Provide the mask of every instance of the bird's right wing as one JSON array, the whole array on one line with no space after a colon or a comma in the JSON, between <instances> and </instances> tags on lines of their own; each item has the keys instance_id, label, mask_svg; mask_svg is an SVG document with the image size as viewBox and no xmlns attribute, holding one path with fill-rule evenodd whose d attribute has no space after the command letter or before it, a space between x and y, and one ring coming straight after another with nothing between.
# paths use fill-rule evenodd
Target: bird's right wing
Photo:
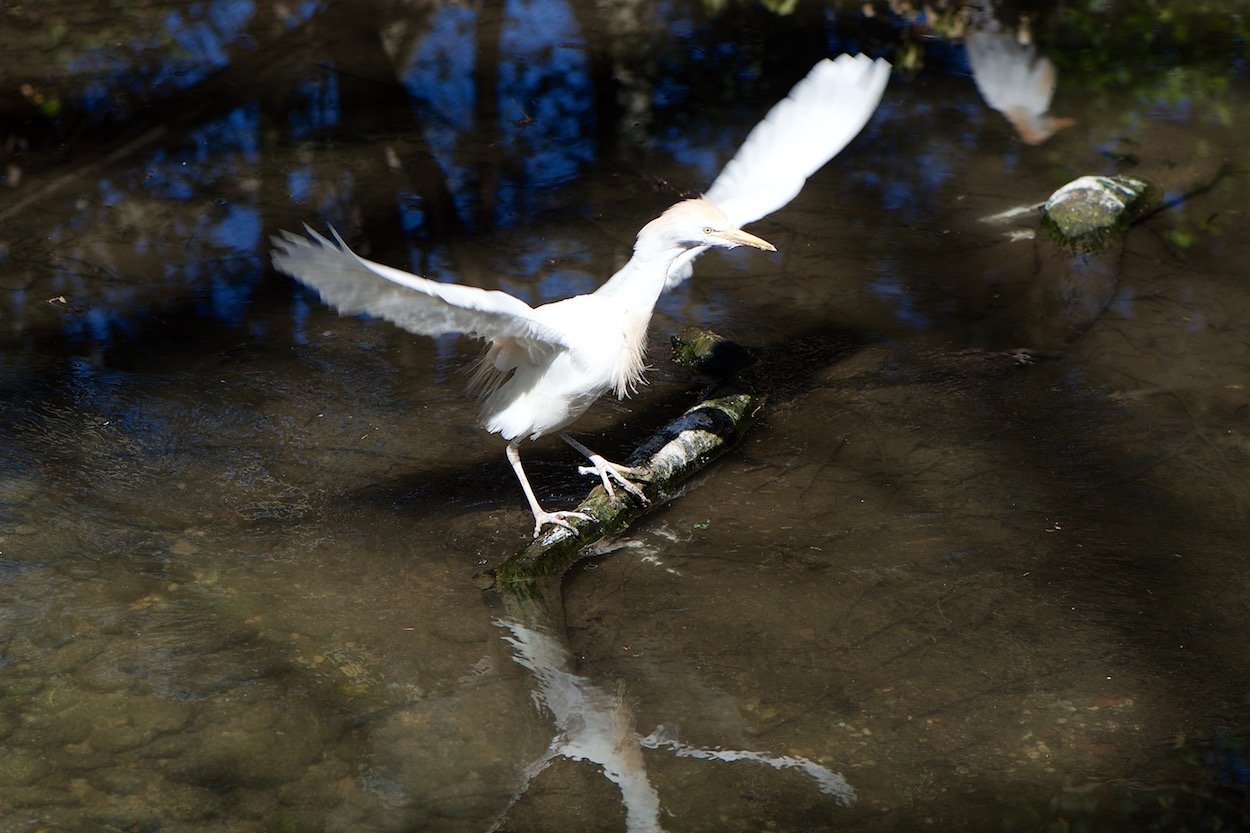
<instances>
[{"instance_id":1,"label":"bird's right wing","mask_svg":"<svg viewBox=\"0 0 1250 833\"><path fill-rule=\"evenodd\" d=\"M740 228L785 206L800 192L806 180L846 146L860 132L877 107L889 79L891 67L884 59L873 60L864 55L852 56L844 54L834 60L823 59L751 131L733 159L725 167L704 196L724 212L733 226Z\"/></svg>"},{"instance_id":2,"label":"bird's right wing","mask_svg":"<svg viewBox=\"0 0 1250 833\"><path fill-rule=\"evenodd\" d=\"M516 339L532 350L568 346L563 333L539 321L530 305L504 292L433 281L365 259L351 251L334 230L334 242L306 227L311 239L282 230L280 237L273 237L273 266L317 291L323 300L343 315L366 313L389 321L410 332L431 336L449 333L461 333L492 340Z\"/></svg>"}]
</instances>

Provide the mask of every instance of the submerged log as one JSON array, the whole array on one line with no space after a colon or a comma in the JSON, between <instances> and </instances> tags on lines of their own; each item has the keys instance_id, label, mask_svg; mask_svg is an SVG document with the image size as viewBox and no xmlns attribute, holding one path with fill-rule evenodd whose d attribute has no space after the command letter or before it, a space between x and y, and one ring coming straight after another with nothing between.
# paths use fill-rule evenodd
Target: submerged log
<instances>
[{"instance_id":1,"label":"submerged log","mask_svg":"<svg viewBox=\"0 0 1250 833\"><path fill-rule=\"evenodd\" d=\"M607 494L601 485L594 488L576 509L590 516L592 520L570 519L576 532L559 527L550 528L492 572L479 574L478 585L519 593L536 586L541 578L559 576L600 539L621 532L638 518L675 497L682 485L738 440L759 415L764 398L733 381L714 382L695 405L655 434L632 453L625 463L643 472L635 481L642 488L647 500L645 504L618 488L614 497ZM712 357L725 352L729 343L714 336L701 336L703 347L695 347L686 360L698 362L700 356ZM682 349L695 339L685 338L674 349Z\"/></svg>"}]
</instances>

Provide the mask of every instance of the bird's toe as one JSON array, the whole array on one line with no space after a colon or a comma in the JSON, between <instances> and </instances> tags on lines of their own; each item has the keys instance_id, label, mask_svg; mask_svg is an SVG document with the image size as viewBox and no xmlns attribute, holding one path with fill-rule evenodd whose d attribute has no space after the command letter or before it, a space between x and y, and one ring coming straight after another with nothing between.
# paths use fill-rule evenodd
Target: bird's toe
<instances>
[{"instance_id":1,"label":"bird's toe","mask_svg":"<svg viewBox=\"0 0 1250 833\"><path fill-rule=\"evenodd\" d=\"M599 476L606 493L612 498L616 497L614 484L619 485L645 505L650 504L642 488L630 480L628 476L640 476L644 473L640 469L613 464L608 464L604 466L580 466L577 471L581 474Z\"/></svg>"},{"instance_id":2,"label":"bird's toe","mask_svg":"<svg viewBox=\"0 0 1250 833\"><path fill-rule=\"evenodd\" d=\"M623 477L618 481L623 488L637 499L644 505L648 505L649 501L642 487L635 483Z\"/></svg>"},{"instance_id":3,"label":"bird's toe","mask_svg":"<svg viewBox=\"0 0 1250 833\"><path fill-rule=\"evenodd\" d=\"M642 470L631 467L622 467L612 472L613 477L621 487L636 498L644 505L649 505L649 501L642 486L625 476L641 477L645 474Z\"/></svg>"},{"instance_id":4,"label":"bird's toe","mask_svg":"<svg viewBox=\"0 0 1250 833\"><path fill-rule=\"evenodd\" d=\"M593 521L592 517L586 513L575 511L559 511L557 512L546 512L535 516L535 523L534 538L539 537L543 527L549 524L567 529L575 536L579 534L577 529L566 519L575 518L588 521Z\"/></svg>"}]
</instances>

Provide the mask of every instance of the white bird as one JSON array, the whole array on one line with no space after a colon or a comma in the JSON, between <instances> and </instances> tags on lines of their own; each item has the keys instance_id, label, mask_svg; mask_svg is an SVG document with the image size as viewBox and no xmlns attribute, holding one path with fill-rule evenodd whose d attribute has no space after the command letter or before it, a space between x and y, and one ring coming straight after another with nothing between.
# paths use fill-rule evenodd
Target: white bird
<instances>
[{"instance_id":1,"label":"white bird","mask_svg":"<svg viewBox=\"0 0 1250 833\"><path fill-rule=\"evenodd\" d=\"M336 232L332 241L308 229L311 239L284 231L274 239L273 265L314 289L343 316L367 313L419 334L463 333L488 341L470 386L483 394L478 418L483 428L508 440L507 455L533 512L536 538L547 523L573 530L570 518L589 519L583 512L543 510L519 460L519 442L555 432L591 462L581 472L598 474L607 493L615 497L614 484L645 501L643 491L628 478L642 473L607 460L563 432L606 392L626 397L643 377L647 328L660 294L689 275L693 259L707 248L748 246L772 252L776 247L740 228L790 203L809 177L856 137L877 107L891 72L887 61L845 55L823 60L755 127L704 197L681 201L640 229L630 261L596 291L533 307L507 293L433 281L365 259L351 251Z\"/></svg>"},{"instance_id":2,"label":"white bird","mask_svg":"<svg viewBox=\"0 0 1250 833\"><path fill-rule=\"evenodd\" d=\"M1059 130L1075 124L1075 119L1050 116L1049 111L1057 82L1057 68L1048 58L1038 55L1034 43L1024 43L992 19L981 23L985 27L969 32L965 38L965 47L974 82L987 105L1005 116L1015 129L1020 139L1028 145L1040 145Z\"/></svg>"}]
</instances>

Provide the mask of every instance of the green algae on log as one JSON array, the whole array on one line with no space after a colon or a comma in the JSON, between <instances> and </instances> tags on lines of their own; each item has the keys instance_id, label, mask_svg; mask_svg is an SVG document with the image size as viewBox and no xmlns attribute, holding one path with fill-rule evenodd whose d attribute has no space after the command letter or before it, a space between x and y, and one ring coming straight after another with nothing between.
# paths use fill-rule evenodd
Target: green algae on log
<instances>
[{"instance_id":1,"label":"green algae on log","mask_svg":"<svg viewBox=\"0 0 1250 833\"><path fill-rule=\"evenodd\" d=\"M1052 194L1043 209L1042 225L1055 241L1078 252L1096 252L1122 235L1131 223L1152 211L1161 203L1162 191L1157 185L1143 178L1131 176L1083 176L1065 185Z\"/></svg>"},{"instance_id":2,"label":"green algae on log","mask_svg":"<svg viewBox=\"0 0 1250 833\"><path fill-rule=\"evenodd\" d=\"M676 364L693 369L701 374L715 378L726 378L754 364L755 359L750 351L714 332L695 327L688 327L671 339L672 359Z\"/></svg>"}]
</instances>

